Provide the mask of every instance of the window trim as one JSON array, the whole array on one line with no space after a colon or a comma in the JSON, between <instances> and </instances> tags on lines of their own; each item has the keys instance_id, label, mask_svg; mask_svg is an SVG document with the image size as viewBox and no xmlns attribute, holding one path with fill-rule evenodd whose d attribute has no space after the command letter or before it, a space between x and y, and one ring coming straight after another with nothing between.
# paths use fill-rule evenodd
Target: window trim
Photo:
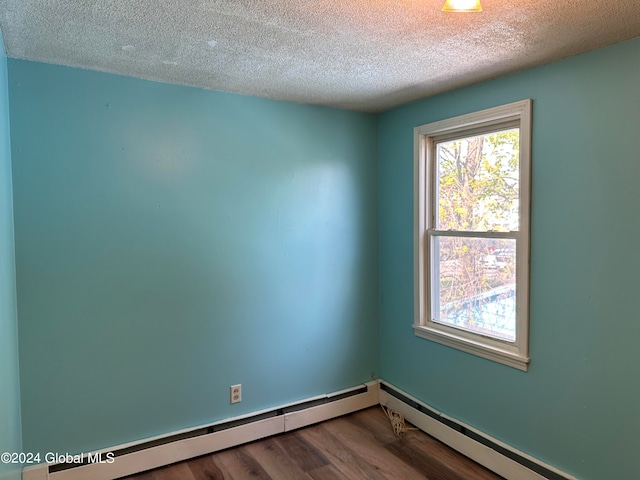
<instances>
[{"instance_id":1,"label":"window trim","mask_svg":"<svg viewBox=\"0 0 640 480\"><path fill-rule=\"evenodd\" d=\"M417 336L525 371L530 361L528 344L529 328L529 289L530 233L531 105L531 98L521 101L419 126L414 129L414 323L414 331ZM461 137L493 127L497 127L510 121L518 122L520 130L519 149L520 174L519 231L512 233L516 241L516 342L507 342L430 321L429 295L432 272L430 266L430 253L431 243L427 232L432 226L431 206L434 201L434 188L435 163L432 159L434 140L440 140L444 136Z\"/></svg>"}]
</instances>

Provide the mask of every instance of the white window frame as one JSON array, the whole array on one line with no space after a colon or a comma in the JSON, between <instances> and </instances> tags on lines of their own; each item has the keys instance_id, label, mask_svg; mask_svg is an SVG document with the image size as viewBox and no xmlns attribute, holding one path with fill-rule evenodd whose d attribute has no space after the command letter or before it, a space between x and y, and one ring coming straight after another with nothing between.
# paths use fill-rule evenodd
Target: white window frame
<instances>
[{"instance_id":1,"label":"white window frame","mask_svg":"<svg viewBox=\"0 0 640 480\"><path fill-rule=\"evenodd\" d=\"M529 316L530 199L531 137L531 99L517 102L416 127L414 131L414 308L414 331L417 336L526 371L530 360L528 350ZM517 122L519 126L519 166L520 170L519 201L519 228L517 232L509 232L508 237L516 240L516 338L514 342L505 341L452 327L432 321L430 304L431 284L434 280L430 262L431 239L435 231L435 146L435 139L450 135L459 138L472 136L476 131L499 126L508 122ZM491 235L482 231L483 238Z\"/></svg>"}]
</instances>

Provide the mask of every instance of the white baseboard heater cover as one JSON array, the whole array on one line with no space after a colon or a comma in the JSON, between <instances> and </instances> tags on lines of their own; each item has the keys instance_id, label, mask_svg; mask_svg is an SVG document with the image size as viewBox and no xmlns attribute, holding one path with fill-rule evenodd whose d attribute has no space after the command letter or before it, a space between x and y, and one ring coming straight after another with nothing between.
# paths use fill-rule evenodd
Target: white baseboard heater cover
<instances>
[{"instance_id":1,"label":"white baseboard heater cover","mask_svg":"<svg viewBox=\"0 0 640 480\"><path fill-rule=\"evenodd\" d=\"M384 405L400 413L415 426L480 464L509 480L578 480L573 477L436 410L385 381L375 381L343 391L317 397L308 400L231 419L213 424L144 441L103 450L102 453L113 452L116 456L113 464L42 464L23 468L23 480L112 480L236 446L252 441L293 430L337 417L379 404Z\"/></svg>"},{"instance_id":2,"label":"white baseboard heater cover","mask_svg":"<svg viewBox=\"0 0 640 480\"><path fill-rule=\"evenodd\" d=\"M402 414L406 420L425 432L492 471L509 480L577 480L576 478L553 467L475 429L441 413L385 381L380 382L380 403Z\"/></svg>"},{"instance_id":3,"label":"white baseboard heater cover","mask_svg":"<svg viewBox=\"0 0 640 480\"><path fill-rule=\"evenodd\" d=\"M296 429L360 410L378 404L379 383L375 381L354 388L317 397L305 401L287 405L205 426L145 441L102 450L103 453L112 452L115 456L113 463L89 463L85 460L82 464L42 464L23 468L23 480L111 480L156 468L239 445Z\"/></svg>"}]
</instances>

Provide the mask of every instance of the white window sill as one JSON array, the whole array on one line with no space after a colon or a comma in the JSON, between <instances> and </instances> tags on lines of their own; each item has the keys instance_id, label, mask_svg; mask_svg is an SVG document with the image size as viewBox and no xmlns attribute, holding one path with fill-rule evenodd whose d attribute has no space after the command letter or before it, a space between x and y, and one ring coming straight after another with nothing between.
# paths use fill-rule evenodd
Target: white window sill
<instances>
[{"instance_id":1,"label":"white window sill","mask_svg":"<svg viewBox=\"0 0 640 480\"><path fill-rule=\"evenodd\" d=\"M456 349L500 363L520 370L527 371L530 358L519 355L510 351L506 348L500 348L499 346L487 345L479 341L475 340L427 326L414 325L414 329L416 336L442 344Z\"/></svg>"}]
</instances>

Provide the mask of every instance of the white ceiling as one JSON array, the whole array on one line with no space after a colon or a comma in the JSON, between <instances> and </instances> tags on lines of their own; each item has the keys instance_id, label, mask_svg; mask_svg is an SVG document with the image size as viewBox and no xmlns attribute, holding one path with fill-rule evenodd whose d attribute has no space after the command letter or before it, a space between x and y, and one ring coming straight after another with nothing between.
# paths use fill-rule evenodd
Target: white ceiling
<instances>
[{"instance_id":1,"label":"white ceiling","mask_svg":"<svg viewBox=\"0 0 640 480\"><path fill-rule=\"evenodd\" d=\"M417 99L546 63L640 35L640 0L482 0L484 12L475 14L443 13L440 9L445 0L0 0L0 27L4 35L7 54L12 57L129 75L136 77L271 98L372 112L379 112Z\"/></svg>"}]
</instances>

